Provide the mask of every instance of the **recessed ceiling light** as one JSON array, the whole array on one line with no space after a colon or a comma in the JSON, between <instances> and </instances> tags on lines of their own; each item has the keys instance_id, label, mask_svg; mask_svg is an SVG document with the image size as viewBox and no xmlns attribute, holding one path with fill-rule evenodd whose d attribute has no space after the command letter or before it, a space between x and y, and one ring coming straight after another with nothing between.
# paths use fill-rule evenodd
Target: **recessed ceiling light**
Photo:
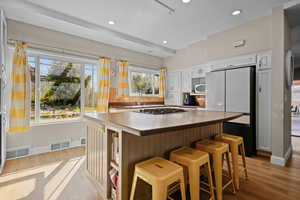
<instances>
[{"instance_id":1,"label":"recessed ceiling light","mask_svg":"<svg viewBox=\"0 0 300 200\"><path fill-rule=\"evenodd\" d=\"M242 11L240 10L234 10L232 13L233 17L234 16L240 15Z\"/></svg>"},{"instance_id":2,"label":"recessed ceiling light","mask_svg":"<svg viewBox=\"0 0 300 200\"><path fill-rule=\"evenodd\" d=\"M167 41L163 41L163 44L167 44L168 42Z\"/></svg>"},{"instance_id":3,"label":"recessed ceiling light","mask_svg":"<svg viewBox=\"0 0 300 200\"><path fill-rule=\"evenodd\" d=\"M115 21L111 20L107 22L109 23L107 24L114 25L115 23Z\"/></svg>"},{"instance_id":4,"label":"recessed ceiling light","mask_svg":"<svg viewBox=\"0 0 300 200\"><path fill-rule=\"evenodd\" d=\"M182 0L183 3L190 3L192 1L190 0Z\"/></svg>"}]
</instances>

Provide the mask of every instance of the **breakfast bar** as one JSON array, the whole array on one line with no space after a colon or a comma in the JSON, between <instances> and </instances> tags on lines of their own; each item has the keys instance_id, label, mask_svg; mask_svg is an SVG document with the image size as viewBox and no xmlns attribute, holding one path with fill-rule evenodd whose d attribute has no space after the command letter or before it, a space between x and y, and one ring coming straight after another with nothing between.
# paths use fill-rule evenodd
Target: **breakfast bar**
<instances>
[{"instance_id":1,"label":"breakfast bar","mask_svg":"<svg viewBox=\"0 0 300 200\"><path fill-rule=\"evenodd\" d=\"M171 151L182 146L192 146L197 141L215 136L222 132L222 126L223 122L234 119L241 116L241 113L237 113L210 111L204 111L181 108L161 108L157 109L144 109L117 113L95 114L85 114L87 137L87 143L86 154L87 156L86 169L88 176L94 183L104 199L108 199L113 196L117 196L119 200L125 200L129 199L130 192L134 169L135 164L155 156L159 156L168 159ZM146 184L142 183L138 185L139 189L136 194L136 199L148 199L152 192L148 192Z\"/></svg>"}]
</instances>

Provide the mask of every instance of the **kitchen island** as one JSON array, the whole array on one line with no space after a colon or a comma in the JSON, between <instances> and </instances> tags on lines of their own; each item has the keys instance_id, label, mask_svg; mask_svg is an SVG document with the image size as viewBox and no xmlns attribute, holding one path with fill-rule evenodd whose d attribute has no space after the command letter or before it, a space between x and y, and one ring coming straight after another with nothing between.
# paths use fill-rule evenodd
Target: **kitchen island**
<instances>
[{"instance_id":1,"label":"kitchen island","mask_svg":"<svg viewBox=\"0 0 300 200\"><path fill-rule=\"evenodd\" d=\"M134 165L139 162L155 156L160 156L168 159L170 151L182 146L191 146L197 141L205 138L209 138L221 133L223 122L234 119L241 116L241 113L216 112L212 111L201 111L185 109L180 111L168 114L164 113L146 112L143 109L141 112L133 111L117 113L97 114L86 114L85 116L87 135L87 143L86 154L87 156L86 169L88 175L95 184L100 193L103 198L108 199L113 195L117 195L119 200L128 200L129 196L134 169ZM137 188L136 199L147 199L151 194L145 185L141 183ZM117 192L112 187L109 173L117 175Z\"/></svg>"}]
</instances>

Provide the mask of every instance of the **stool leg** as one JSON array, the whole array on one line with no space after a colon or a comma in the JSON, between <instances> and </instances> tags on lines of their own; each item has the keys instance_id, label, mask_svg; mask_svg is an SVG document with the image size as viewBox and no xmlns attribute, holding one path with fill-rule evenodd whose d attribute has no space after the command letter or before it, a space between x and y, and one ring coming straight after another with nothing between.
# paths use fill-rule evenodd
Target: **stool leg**
<instances>
[{"instance_id":1,"label":"stool leg","mask_svg":"<svg viewBox=\"0 0 300 200\"><path fill-rule=\"evenodd\" d=\"M236 189L239 190L240 186L239 185L239 171L238 156L239 152L238 154L238 145L231 145L231 154L232 158L233 172L233 178Z\"/></svg>"},{"instance_id":2,"label":"stool leg","mask_svg":"<svg viewBox=\"0 0 300 200\"><path fill-rule=\"evenodd\" d=\"M244 142L242 142L242 144L240 148L240 149L242 156L244 170L246 179L248 179L248 175L246 165L246 160L245 156L246 158L245 153Z\"/></svg>"},{"instance_id":3,"label":"stool leg","mask_svg":"<svg viewBox=\"0 0 300 200\"><path fill-rule=\"evenodd\" d=\"M152 200L167 200L167 186L161 183L159 183L161 184L157 183L153 185L152 186Z\"/></svg>"},{"instance_id":4,"label":"stool leg","mask_svg":"<svg viewBox=\"0 0 300 200\"><path fill-rule=\"evenodd\" d=\"M213 184L212 175L210 164L210 163L208 160L207 167L207 171L208 181L210 189L210 200L214 200L214 188Z\"/></svg>"},{"instance_id":5,"label":"stool leg","mask_svg":"<svg viewBox=\"0 0 300 200\"><path fill-rule=\"evenodd\" d=\"M233 182L232 173L230 162L229 156L229 152L228 151L224 154L226 154L226 158L227 162L229 175L232 181L231 183L232 185L233 190L233 194L237 193L236 192L235 187Z\"/></svg>"},{"instance_id":6,"label":"stool leg","mask_svg":"<svg viewBox=\"0 0 300 200\"><path fill-rule=\"evenodd\" d=\"M186 200L186 195L185 186L184 175L182 171L182 174L181 174L179 182L180 182L181 197L182 200Z\"/></svg>"},{"instance_id":7,"label":"stool leg","mask_svg":"<svg viewBox=\"0 0 300 200\"><path fill-rule=\"evenodd\" d=\"M199 196L200 190L200 177L199 168L194 166L190 166L188 170L189 170L189 180L190 188L191 200L199 200L200 198L200 194Z\"/></svg>"},{"instance_id":8,"label":"stool leg","mask_svg":"<svg viewBox=\"0 0 300 200\"><path fill-rule=\"evenodd\" d=\"M216 188L216 192L217 198L218 200L222 200L223 198L222 192L223 188L222 183L222 154L216 153L213 156L213 164L215 180Z\"/></svg>"},{"instance_id":9,"label":"stool leg","mask_svg":"<svg viewBox=\"0 0 300 200\"><path fill-rule=\"evenodd\" d=\"M130 200L134 200L135 191L136 187L137 179L137 175L134 171L134 175L132 185L130 197Z\"/></svg>"}]
</instances>

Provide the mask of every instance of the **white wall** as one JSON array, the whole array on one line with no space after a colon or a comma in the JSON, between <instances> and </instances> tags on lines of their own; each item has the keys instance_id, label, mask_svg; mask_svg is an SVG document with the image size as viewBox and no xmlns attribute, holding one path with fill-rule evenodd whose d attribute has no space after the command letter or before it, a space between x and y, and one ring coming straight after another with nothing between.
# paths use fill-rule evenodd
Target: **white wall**
<instances>
[{"instance_id":1,"label":"white wall","mask_svg":"<svg viewBox=\"0 0 300 200\"><path fill-rule=\"evenodd\" d=\"M162 58L148 55L100 43L55 31L11 20L8 20L8 38L20 40L65 49L79 51L88 54L94 54L102 56L127 60L131 63L139 64L146 67L159 69L163 64ZM7 149L10 149L20 147L29 146L33 149L33 153L45 150L48 148L50 143L66 140L72 140L70 142L79 141L81 137L85 137L84 123L76 121L78 122L71 122L41 125L31 127L31 129L22 133L8 133L7 140ZM6 96L9 100L10 95L7 90ZM13 60L10 53L9 61ZM8 69L10 75L11 69ZM10 86L9 84L8 91ZM10 68L11 64L9 64Z\"/></svg>"},{"instance_id":2,"label":"white wall","mask_svg":"<svg viewBox=\"0 0 300 200\"><path fill-rule=\"evenodd\" d=\"M231 57L246 54L248 54L260 51L270 50L272 47L272 39L271 35L272 25L272 16L265 16L267 17L262 17L239 26L220 33L215 34L210 36L205 40L197 42L182 50L178 50L175 56L169 57L164 60L164 65L169 69L176 69L189 67L205 63L209 61ZM238 40L246 40L246 45L242 47L235 48L232 43Z\"/></svg>"},{"instance_id":3,"label":"white wall","mask_svg":"<svg viewBox=\"0 0 300 200\"><path fill-rule=\"evenodd\" d=\"M20 22L12 20L8 20L8 38L34 43L46 45L52 47L77 51L82 52L89 54L96 55L125 60L127 60L131 63L139 64L148 67L157 68L161 68L163 64L163 59L159 57L153 56L148 55L130 50L113 46L98 42L86 39L56 31L51 30Z\"/></svg>"},{"instance_id":4,"label":"white wall","mask_svg":"<svg viewBox=\"0 0 300 200\"><path fill-rule=\"evenodd\" d=\"M7 147L8 149L26 146L30 146L34 152L45 147L49 147L49 144L60 141L69 140L72 142L76 142L80 140L80 137L85 137L85 133L84 124L82 120L77 122L69 122L61 123L61 122L53 124L45 124L36 126L32 126L30 130L20 133L9 133L7 140Z\"/></svg>"}]
</instances>

